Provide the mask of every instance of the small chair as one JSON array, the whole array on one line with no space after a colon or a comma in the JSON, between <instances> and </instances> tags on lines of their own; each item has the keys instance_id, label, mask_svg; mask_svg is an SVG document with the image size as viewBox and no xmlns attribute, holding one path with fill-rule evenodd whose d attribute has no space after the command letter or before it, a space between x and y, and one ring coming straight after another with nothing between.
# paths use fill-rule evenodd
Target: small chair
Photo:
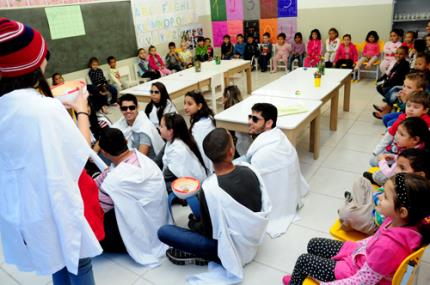
<instances>
[{"instance_id":1,"label":"small chair","mask_svg":"<svg viewBox=\"0 0 430 285\"><path fill-rule=\"evenodd\" d=\"M216 95L216 89L219 85L221 89L221 94L223 94L224 90L224 78L223 73L220 73L213 76L212 75L211 82L211 97L212 109L214 113L217 113L217 103L216 101L218 97Z\"/></svg>"},{"instance_id":2,"label":"small chair","mask_svg":"<svg viewBox=\"0 0 430 285\"><path fill-rule=\"evenodd\" d=\"M378 80L380 76L380 71L379 66L381 62L382 52L384 48L384 41L380 40L379 42L378 40L378 44L380 52L379 59L374 63L373 64L374 69L368 70L361 68L358 70L358 74L357 80L360 80L360 77L361 73L374 73L375 75L375 80ZM364 46L366 42L364 42L360 44L360 47L359 52L362 53ZM368 64L367 63L367 61L362 64L364 65Z\"/></svg>"},{"instance_id":3,"label":"small chair","mask_svg":"<svg viewBox=\"0 0 430 285\"><path fill-rule=\"evenodd\" d=\"M139 84L144 83L150 81L150 78L143 78L140 76L138 70L139 72L139 67L137 63L135 63L133 64L134 74L135 74L137 79L139 82Z\"/></svg>"},{"instance_id":4,"label":"small chair","mask_svg":"<svg viewBox=\"0 0 430 285\"><path fill-rule=\"evenodd\" d=\"M330 229L330 234L337 239L342 241L346 241L348 240L352 241L356 241L369 237L365 234L357 231L346 231L342 229L340 220L338 219L337 219Z\"/></svg>"},{"instance_id":5,"label":"small chair","mask_svg":"<svg viewBox=\"0 0 430 285\"><path fill-rule=\"evenodd\" d=\"M123 81L127 88L138 85L139 84L139 80L134 80L131 76L131 74L129 66L120 66L119 68L118 66L118 71L121 77L121 81L122 83Z\"/></svg>"},{"instance_id":6,"label":"small chair","mask_svg":"<svg viewBox=\"0 0 430 285\"><path fill-rule=\"evenodd\" d=\"M277 69L284 68L285 71L288 72L288 62L284 62L283 60L278 60L278 62ZM273 58L276 52L276 45L273 45L272 48L272 56L269 62L270 62L270 70L273 70ZM282 63L283 64L278 64L280 63Z\"/></svg>"}]
</instances>

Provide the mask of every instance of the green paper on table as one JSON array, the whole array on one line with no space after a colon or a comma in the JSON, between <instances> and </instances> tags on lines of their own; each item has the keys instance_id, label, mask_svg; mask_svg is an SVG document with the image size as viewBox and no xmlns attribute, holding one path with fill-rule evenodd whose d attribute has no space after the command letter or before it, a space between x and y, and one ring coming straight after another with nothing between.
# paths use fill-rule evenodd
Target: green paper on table
<instances>
[{"instance_id":1,"label":"green paper on table","mask_svg":"<svg viewBox=\"0 0 430 285\"><path fill-rule=\"evenodd\" d=\"M294 104L296 105L284 106L279 106L277 107L278 111L278 117L283 116L291 115L301 113L308 112L308 110L305 106L298 104Z\"/></svg>"}]
</instances>

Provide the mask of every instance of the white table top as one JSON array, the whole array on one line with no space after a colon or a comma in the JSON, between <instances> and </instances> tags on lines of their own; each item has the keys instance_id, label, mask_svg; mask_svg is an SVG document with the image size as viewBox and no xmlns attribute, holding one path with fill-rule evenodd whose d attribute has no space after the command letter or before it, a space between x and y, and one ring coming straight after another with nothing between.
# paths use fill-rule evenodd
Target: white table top
<instances>
[{"instance_id":1,"label":"white table top","mask_svg":"<svg viewBox=\"0 0 430 285\"><path fill-rule=\"evenodd\" d=\"M121 91L120 94L132 94L136 96L141 96L150 97L150 92L152 84L156 82L160 82L164 84L165 85L168 92L169 93L174 93L185 88L189 87L189 86L197 83L199 81L191 82L188 80L168 80L163 77L159 79L146 82L142 84L126 89Z\"/></svg>"},{"instance_id":2,"label":"white table top","mask_svg":"<svg viewBox=\"0 0 430 285\"><path fill-rule=\"evenodd\" d=\"M309 110L306 112L297 114L278 117L277 122L277 126L282 129L294 129L308 117L313 112L321 106L323 102L316 100L300 100L287 98L267 96L249 96L249 97L229 108L215 115L215 119L217 120L231 123L248 124L248 115L252 113L250 108L257 103L270 103L278 107L282 107L301 104Z\"/></svg>"}]
</instances>

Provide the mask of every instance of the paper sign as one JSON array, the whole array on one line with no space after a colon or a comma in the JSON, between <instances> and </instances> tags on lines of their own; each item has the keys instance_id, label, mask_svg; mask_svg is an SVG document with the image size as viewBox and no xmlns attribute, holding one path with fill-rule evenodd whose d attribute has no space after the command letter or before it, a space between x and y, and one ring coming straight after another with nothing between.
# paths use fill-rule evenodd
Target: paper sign
<instances>
[{"instance_id":1,"label":"paper sign","mask_svg":"<svg viewBox=\"0 0 430 285\"><path fill-rule=\"evenodd\" d=\"M244 32L245 36L249 35L249 34L253 35L254 39L258 42L260 42L259 25L259 21L257 20L245 20L244 23Z\"/></svg>"},{"instance_id":2,"label":"paper sign","mask_svg":"<svg viewBox=\"0 0 430 285\"><path fill-rule=\"evenodd\" d=\"M227 22L223 21L218 21L220 22L212 22L212 26L213 40L214 47L220 47L222 44L224 35L228 34L228 31Z\"/></svg>"},{"instance_id":3,"label":"paper sign","mask_svg":"<svg viewBox=\"0 0 430 285\"><path fill-rule=\"evenodd\" d=\"M297 18L295 17L289 17L285 18L278 18L278 34L282 32L286 34L286 41L290 43L293 41L295 32L297 31Z\"/></svg>"},{"instance_id":4,"label":"paper sign","mask_svg":"<svg viewBox=\"0 0 430 285\"><path fill-rule=\"evenodd\" d=\"M229 20L243 20L244 15L243 14L243 5L242 0L226 0L227 18Z\"/></svg>"},{"instance_id":5,"label":"paper sign","mask_svg":"<svg viewBox=\"0 0 430 285\"><path fill-rule=\"evenodd\" d=\"M278 17L297 17L297 0L278 0Z\"/></svg>"},{"instance_id":6,"label":"paper sign","mask_svg":"<svg viewBox=\"0 0 430 285\"><path fill-rule=\"evenodd\" d=\"M278 1L276 0L260 0L260 8L261 18L264 19L277 18L278 16Z\"/></svg>"},{"instance_id":7,"label":"paper sign","mask_svg":"<svg viewBox=\"0 0 430 285\"><path fill-rule=\"evenodd\" d=\"M45 12L47 17L50 29L51 35L52 40L58 39L78 36L85 35L85 29L81 11L79 4L72 6L67 6L57 7L45 8Z\"/></svg>"},{"instance_id":8,"label":"paper sign","mask_svg":"<svg viewBox=\"0 0 430 285\"><path fill-rule=\"evenodd\" d=\"M227 19L226 10L226 0L210 0L211 9L211 13L212 21L224 21Z\"/></svg>"},{"instance_id":9,"label":"paper sign","mask_svg":"<svg viewBox=\"0 0 430 285\"><path fill-rule=\"evenodd\" d=\"M235 44L236 42L236 38L237 34L243 34L243 21L239 20L235 20L233 21L228 21L227 24L228 33L231 37L231 41Z\"/></svg>"},{"instance_id":10,"label":"paper sign","mask_svg":"<svg viewBox=\"0 0 430 285\"><path fill-rule=\"evenodd\" d=\"M308 112L310 110L304 106L300 104L292 104L294 105L286 106L277 106L278 113L278 117L296 114Z\"/></svg>"},{"instance_id":11,"label":"paper sign","mask_svg":"<svg viewBox=\"0 0 430 285\"><path fill-rule=\"evenodd\" d=\"M260 0L243 0L244 20L255 20L260 19Z\"/></svg>"},{"instance_id":12,"label":"paper sign","mask_svg":"<svg viewBox=\"0 0 430 285\"><path fill-rule=\"evenodd\" d=\"M272 43L275 43L277 38L277 19L276 18L272 19L261 19L260 22L260 30L259 28L260 36L261 40L263 37L262 35L267 32L271 35L270 40Z\"/></svg>"}]
</instances>

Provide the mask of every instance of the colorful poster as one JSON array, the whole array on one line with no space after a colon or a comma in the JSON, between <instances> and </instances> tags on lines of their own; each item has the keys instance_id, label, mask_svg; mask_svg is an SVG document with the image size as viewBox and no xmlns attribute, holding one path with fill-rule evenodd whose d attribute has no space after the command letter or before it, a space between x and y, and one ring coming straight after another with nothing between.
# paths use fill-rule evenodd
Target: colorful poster
<instances>
[{"instance_id":1,"label":"colorful poster","mask_svg":"<svg viewBox=\"0 0 430 285\"><path fill-rule=\"evenodd\" d=\"M297 17L297 0L278 0L278 17Z\"/></svg>"},{"instance_id":2,"label":"colorful poster","mask_svg":"<svg viewBox=\"0 0 430 285\"><path fill-rule=\"evenodd\" d=\"M244 20L255 20L260 19L260 0L243 0Z\"/></svg>"},{"instance_id":3,"label":"colorful poster","mask_svg":"<svg viewBox=\"0 0 430 285\"><path fill-rule=\"evenodd\" d=\"M226 9L226 0L210 0L211 11L211 15L212 21L223 21L227 20ZM202 0L197 0L200 1Z\"/></svg>"},{"instance_id":4,"label":"colorful poster","mask_svg":"<svg viewBox=\"0 0 430 285\"><path fill-rule=\"evenodd\" d=\"M220 47L222 44L224 35L228 34L228 29L227 22L223 21L219 21L217 22L212 22L212 29L213 39L212 39L214 47Z\"/></svg>"},{"instance_id":5,"label":"colorful poster","mask_svg":"<svg viewBox=\"0 0 430 285\"><path fill-rule=\"evenodd\" d=\"M262 19L258 22L260 22L260 28L259 30L260 34L260 38L262 38L262 35L267 32L271 35L270 40L273 44L274 43L276 42L277 34L277 19L275 18L271 19Z\"/></svg>"},{"instance_id":6,"label":"colorful poster","mask_svg":"<svg viewBox=\"0 0 430 285\"><path fill-rule=\"evenodd\" d=\"M64 6L45 8L45 11L47 18L50 30L52 40L85 35L85 29L81 9L79 5L74 5L72 6Z\"/></svg>"},{"instance_id":7,"label":"colorful poster","mask_svg":"<svg viewBox=\"0 0 430 285\"><path fill-rule=\"evenodd\" d=\"M294 34L296 33L297 29L297 18L295 17L288 17L284 18L278 18L278 34L282 32L286 34L286 41L291 43L292 42L294 38Z\"/></svg>"},{"instance_id":8,"label":"colorful poster","mask_svg":"<svg viewBox=\"0 0 430 285\"><path fill-rule=\"evenodd\" d=\"M228 21L227 23L227 27L228 33L231 37L231 42L235 44L236 44L236 38L237 34L243 34L243 21L239 20L236 20L232 21Z\"/></svg>"},{"instance_id":9,"label":"colorful poster","mask_svg":"<svg viewBox=\"0 0 430 285\"><path fill-rule=\"evenodd\" d=\"M246 36L250 34L252 34L257 42L260 42L259 25L259 21L257 20L245 20L244 23L244 35Z\"/></svg>"},{"instance_id":10,"label":"colorful poster","mask_svg":"<svg viewBox=\"0 0 430 285\"><path fill-rule=\"evenodd\" d=\"M265 19L277 18L278 16L278 1L276 0L260 0L260 18Z\"/></svg>"},{"instance_id":11,"label":"colorful poster","mask_svg":"<svg viewBox=\"0 0 430 285\"><path fill-rule=\"evenodd\" d=\"M0 0L0 8L7 8L8 6L8 1L6 0Z\"/></svg>"},{"instance_id":12,"label":"colorful poster","mask_svg":"<svg viewBox=\"0 0 430 285\"><path fill-rule=\"evenodd\" d=\"M227 17L228 20L242 20L244 16L243 13L243 5L242 0L224 0L226 1Z\"/></svg>"},{"instance_id":13,"label":"colorful poster","mask_svg":"<svg viewBox=\"0 0 430 285\"><path fill-rule=\"evenodd\" d=\"M23 7L28 6L28 4L27 0L9 0L9 7Z\"/></svg>"}]
</instances>

